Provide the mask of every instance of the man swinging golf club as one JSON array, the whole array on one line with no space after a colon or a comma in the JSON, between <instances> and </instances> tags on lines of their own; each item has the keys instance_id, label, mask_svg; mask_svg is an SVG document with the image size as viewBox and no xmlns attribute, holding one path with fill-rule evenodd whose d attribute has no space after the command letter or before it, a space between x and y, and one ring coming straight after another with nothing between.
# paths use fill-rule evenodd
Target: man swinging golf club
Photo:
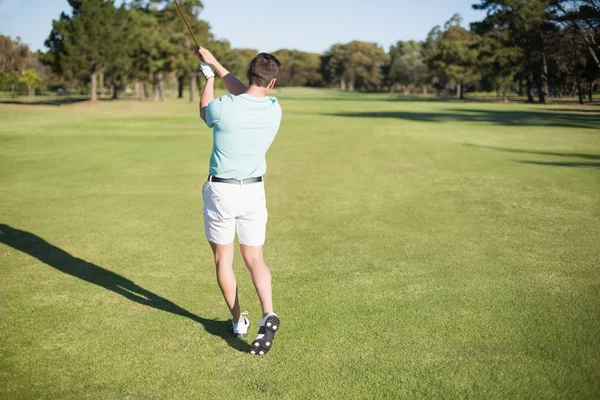
<instances>
[{"instance_id":1,"label":"man swinging golf club","mask_svg":"<svg viewBox=\"0 0 600 400\"><path fill-rule=\"evenodd\" d=\"M264 53L257 55L251 62L247 75L249 82L248 87L225 69L207 49L199 48L198 53L201 62L201 70L206 79L200 102L200 116L213 131L214 143L210 160L209 177L203 188L205 234L213 251L218 283L232 315L233 333L239 337L245 337L250 323L240 310L236 279L233 270L234 238L237 231L242 257L250 273L262 307L263 315L258 334L251 345L250 354L265 355L272 347L274 336L280 325L279 317L273 312L272 299L271 274L264 261L262 249L265 241L267 213L263 176L267 170L265 156L278 131L282 115L281 107L276 99L268 96L275 84L280 64L274 56ZM214 100L215 72L220 76L230 94Z\"/></svg>"}]
</instances>

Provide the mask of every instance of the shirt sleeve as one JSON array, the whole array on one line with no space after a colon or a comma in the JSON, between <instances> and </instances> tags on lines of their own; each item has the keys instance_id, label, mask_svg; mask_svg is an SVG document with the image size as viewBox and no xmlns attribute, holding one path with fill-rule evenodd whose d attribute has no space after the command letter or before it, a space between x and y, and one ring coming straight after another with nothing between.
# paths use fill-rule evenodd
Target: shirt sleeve
<instances>
[{"instance_id":1,"label":"shirt sleeve","mask_svg":"<svg viewBox=\"0 0 600 400\"><path fill-rule=\"evenodd\" d=\"M221 119L223 111L223 98L219 98L212 101L208 104L206 111L206 123L209 128L213 127L219 123Z\"/></svg>"}]
</instances>

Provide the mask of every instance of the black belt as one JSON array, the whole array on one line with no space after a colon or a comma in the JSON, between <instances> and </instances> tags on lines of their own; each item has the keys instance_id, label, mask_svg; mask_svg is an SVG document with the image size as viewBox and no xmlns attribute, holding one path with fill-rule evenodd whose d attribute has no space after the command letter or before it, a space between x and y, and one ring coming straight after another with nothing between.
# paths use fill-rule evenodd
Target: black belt
<instances>
[{"instance_id":1,"label":"black belt","mask_svg":"<svg viewBox=\"0 0 600 400\"><path fill-rule=\"evenodd\" d=\"M260 177L254 177L241 180L231 179L225 179L212 176L209 175L208 180L209 182L233 184L242 185L255 183L262 182L263 180L262 176Z\"/></svg>"}]
</instances>

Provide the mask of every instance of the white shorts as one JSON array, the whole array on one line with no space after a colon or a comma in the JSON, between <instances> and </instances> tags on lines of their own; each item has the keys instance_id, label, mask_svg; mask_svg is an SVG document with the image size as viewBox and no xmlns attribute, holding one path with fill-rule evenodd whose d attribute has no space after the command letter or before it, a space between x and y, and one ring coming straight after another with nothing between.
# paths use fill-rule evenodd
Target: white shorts
<instances>
[{"instance_id":1,"label":"white shorts","mask_svg":"<svg viewBox=\"0 0 600 400\"><path fill-rule=\"evenodd\" d=\"M268 216L264 186L263 182L252 183L244 185L208 182L204 184L202 191L204 206L203 210L205 231L208 241L217 244L228 244L233 242L237 231L239 243L248 246L262 246L265 242L267 220Z\"/></svg>"}]
</instances>

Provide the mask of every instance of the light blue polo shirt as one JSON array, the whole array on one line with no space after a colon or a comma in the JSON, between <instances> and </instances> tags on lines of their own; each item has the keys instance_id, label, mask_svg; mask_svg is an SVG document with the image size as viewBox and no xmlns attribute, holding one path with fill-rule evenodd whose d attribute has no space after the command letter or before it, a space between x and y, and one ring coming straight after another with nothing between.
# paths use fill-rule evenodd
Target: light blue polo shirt
<instances>
[{"instance_id":1,"label":"light blue polo shirt","mask_svg":"<svg viewBox=\"0 0 600 400\"><path fill-rule=\"evenodd\" d=\"M229 94L209 103L206 110L206 124L213 129L213 147L210 161L209 174L220 178L240 180L264 175L266 171L266 160L265 156L277 133L281 122L282 110L276 98L272 97L256 97L245 94L237 96Z\"/></svg>"}]
</instances>

